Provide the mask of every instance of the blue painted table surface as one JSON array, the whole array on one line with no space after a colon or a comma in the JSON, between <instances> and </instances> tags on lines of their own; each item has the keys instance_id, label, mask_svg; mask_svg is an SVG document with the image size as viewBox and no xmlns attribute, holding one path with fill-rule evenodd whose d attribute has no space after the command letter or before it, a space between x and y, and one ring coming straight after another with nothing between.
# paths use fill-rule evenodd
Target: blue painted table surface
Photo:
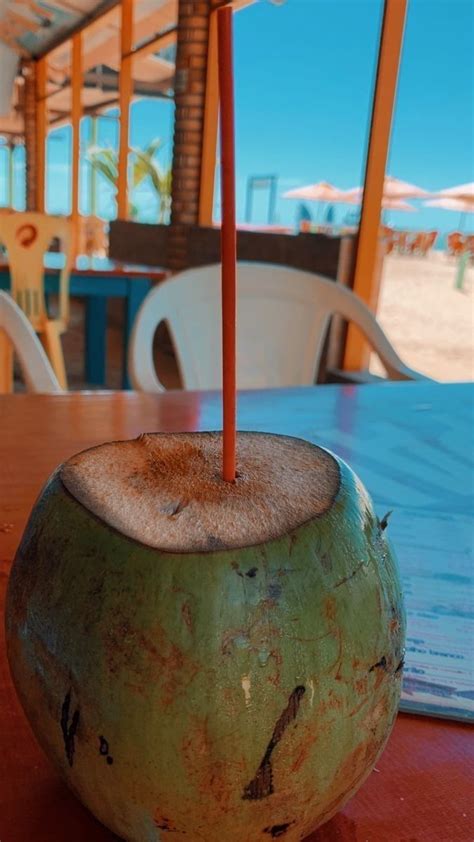
<instances>
[{"instance_id":1,"label":"blue painted table surface","mask_svg":"<svg viewBox=\"0 0 474 842\"><path fill-rule=\"evenodd\" d=\"M122 384L125 389L129 388L127 369L127 358L128 344L134 320L140 306L153 284L164 279L168 273L160 267L128 264L106 258L96 258L79 255L76 260L70 274L70 295L86 298L85 329L85 378L88 385L105 386L106 372L106 356L107 302L108 298L120 298L124 300L124 319ZM59 272L64 264L64 254L48 252L45 256L45 294L58 293ZM0 259L0 289L9 289L10 283L8 263L6 258Z\"/></svg>"}]
</instances>

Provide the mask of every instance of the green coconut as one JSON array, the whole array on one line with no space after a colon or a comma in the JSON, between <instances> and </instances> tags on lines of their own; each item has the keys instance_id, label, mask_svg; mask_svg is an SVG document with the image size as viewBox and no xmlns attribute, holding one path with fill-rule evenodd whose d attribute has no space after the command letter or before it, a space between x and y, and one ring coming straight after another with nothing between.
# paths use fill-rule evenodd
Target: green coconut
<instances>
[{"instance_id":1,"label":"green coconut","mask_svg":"<svg viewBox=\"0 0 474 842\"><path fill-rule=\"evenodd\" d=\"M383 749L396 716L400 693L405 624L397 568L383 528L361 483L344 463L328 452L300 439L240 432L237 445L238 479L232 484L221 481L221 434L144 435L135 441L106 444L75 456L54 473L32 511L10 578L7 603L8 656L16 688L38 741L70 787L99 820L128 842L187 839L193 842L256 842L279 837L295 842L329 819L363 783Z\"/></svg>"}]
</instances>

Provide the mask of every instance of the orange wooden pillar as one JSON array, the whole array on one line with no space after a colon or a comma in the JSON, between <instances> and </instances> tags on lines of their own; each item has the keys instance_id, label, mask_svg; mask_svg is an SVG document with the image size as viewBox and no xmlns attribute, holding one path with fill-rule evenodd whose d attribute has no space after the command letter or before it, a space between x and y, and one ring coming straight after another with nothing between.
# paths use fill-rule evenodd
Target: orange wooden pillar
<instances>
[{"instance_id":1,"label":"orange wooden pillar","mask_svg":"<svg viewBox=\"0 0 474 842\"><path fill-rule=\"evenodd\" d=\"M82 33L77 33L72 40L72 115L72 156L71 215L74 226L75 248L79 247L79 204L80 182L80 130L82 114L82 103L81 99L82 85Z\"/></svg>"},{"instance_id":2,"label":"orange wooden pillar","mask_svg":"<svg viewBox=\"0 0 474 842\"><path fill-rule=\"evenodd\" d=\"M45 207L45 179L46 157L46 74L47 67L45 58L37 60L36 69L36 142L37 146L36 153L36 170L35 174L36 182L36 210L44 213Z\"/></svg>"},{"instance_id":3,"label":"orange wooden pillar","mask_svg":"<svg viewBox=\"0 0 474 842\"><path fill-rule=\"evenodd\" d=\"M131 54L133 39L133 0L121 0L121 55L119 89L120 124L119 139L119 146L117 192L117 202L118 218L124 220L128 219L128 166L129 144L129 115L132 90L132 63L133 59Z\"/></svg>"},{"instance_id":4,"label":"orange wooden pillar","mask_svg":"<svg viewBox=\"0 0 474 842\"><path fill-rule=\"evenodd\" d=\"M369 141L354 279L354 291L375 313L379 292L379 278L376 271L379 255L379 231L384 182L399 68L407 6L407 0L385 0ZM344 364L345 370L359 370L368 364L369 349L358 329L351 325L347 337Z\"/></svg>"},{"instance_id":5,"label":"orange wooden pillar","mask_svg":"<svg viewBox=\"0 0 474 842\"><path fill-rule=\"evenodd\" d=\"M208 41L203 131L202 142L200 183L199 202L199 225L204 226L212 226L214 194L219 102L218 69L217 40L217 9L212 9L210 15Z\"/></svg>"}]
</instances>

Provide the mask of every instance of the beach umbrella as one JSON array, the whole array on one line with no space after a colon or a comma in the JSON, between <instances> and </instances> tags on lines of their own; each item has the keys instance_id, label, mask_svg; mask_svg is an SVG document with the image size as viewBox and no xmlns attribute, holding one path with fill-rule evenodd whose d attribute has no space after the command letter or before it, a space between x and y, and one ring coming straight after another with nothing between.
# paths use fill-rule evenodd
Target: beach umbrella
<instances>
[{"instance_id":1,"label":"beach umbrella","mask_svg":"<svg viewBox=\"0 0 474 842\"><path fill-rule=\"evenodd\" d=\"M386 175L384 181L384 197L392 199L399 199L422 198L430 195L426 190L416 185L409 183L388 175Z\"/></svg>"},{"instance_id":2,"label":"beach umbrella","mask_svg":"<svg viewBox=\"0 0 474 842\"><path fill-rule=\"evenodd\" d=\"M382 199L382 210L394 210L406 212L416 212L417 208L402 199L390 198L387 197Z\"/></svg>"},{"instance_id":3,"label":"beach umbrella","mask_svg":"<svg viewBox=\"0 0 474 842\"><path fill-rule=\"evenodd\" d=\"M382 211L388 211L393 210L405 212L416 212L418 209L409 203L401 199L397 198L383 197L382 202ZM362 201L362 193L354 190L346 192L349 198L346 200L352 204L360 205ZM382 218L385 223L389 221L385 213Z\"/></svg>"},{"instance_id":4,"label":"beach umbrella","mask_svg":"<svg viewBox=\"0 0 474 842\"><path fill-rule=\"evenodd\" d=\"M382 202L382 210L394 210L406 212L414 212L418 209L406 201L398 198L383 197ZM347 203L360 205L362 201L362 194L354 190L355 191L347 191Z\"/></svg>"},{"instance_id":5,"label":"beach umbrella","mask_svg":"<svg viewBox=\"0 0 474 842\"><path fill-rule=\"evenodd\" d=\"M447 210L457 211L462 214L469 213L474 213L474 198L471 200L446 196L446 198L439 198L423 203L425 206L434 207Z\"/></svg>"},{"instance_id":6,"label":"beach umbrella","mask_svg":"<svg viewBox=\"0 0 474 842\"><path fill-rule=\"evenodd\" d=\"M321 203L332 203L341 202L346 203L344 191L327 182L317 183L297 188L288 191L282 195L282 198L289 199L302 199L306 201L313 201Z\"/></svg>"},{"instance_id":7,"label":"beach umbrella","mask_svg":"<svg viewBox=\"0 0 474 842\"><path fill-rule=\"evenodd\" d=\"M345 201L339 197L344 196L344 191L327 182L317 183L297 188L288 191L283 194L281 198L290 199L302 199L308 201L328 202Z\"/></svg>"},{"instance_id":8,"label":"beach umbrella","mask_svg":"<svg viewBox=\"0 0 474 842\"><path fill-rule=\"evenodd\" d=\"M401 180L388 175L386 175L384 181L384 186L383 195L385 199L401 200L411 198L424 198L431 195L426 191L418 186ZM361 203L363 194L363 187L357 187L344 192L349 203L357 204Z\"/></svg>"},{"instance_id":9,"label":"beach umbrella","mask_svg":"<svg viewBox=\"0 0 474 842\"><path fill-rule=\"evenodd\" d=\"M384 212L394 210L394 211L411 212L416 212L418 209L409 203L401 199L395 198L384 197L382 200L382 209ZM382 222L389 223L389 218L385 212L382 217Z\"/></svg>"},{"instance_id":10,"label":"beach umbrella","mask_svg":"<svg viewBox=\"0 0 474 842\"><path fill-rule=\"evenodd\" d=\"M472 205L474 204L474 182L472 182L445 189L436 193L436 201L440 198L446 198L450 200L457 200ZM452 209L457 210L458 208L443 206L447 209ZM436 206L441 207L441 204ZM470 212L469 209L465 212Z\"/></svg>"}]
</instances>

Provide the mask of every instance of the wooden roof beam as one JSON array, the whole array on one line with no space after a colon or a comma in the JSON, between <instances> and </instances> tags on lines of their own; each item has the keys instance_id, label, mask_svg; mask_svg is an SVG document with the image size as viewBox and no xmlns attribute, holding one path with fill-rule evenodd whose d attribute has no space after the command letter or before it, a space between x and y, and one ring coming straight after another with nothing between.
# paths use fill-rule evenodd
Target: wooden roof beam
<instances>
[{"instance_id":1,"label":"wooden roof beam","mask_svg":"<svg viewBox=\"0 0 474 842\"><path fill-rule=\"evenodd\" d=\"M177 26L175 26L163 33L154 35L153 37L131 51L129 55L134 58L139 57L143 57L149 54L163 49L175 43L177 39Z\"/></svg>"},{"instance_id":2,"label":"wooden roof beam","mask_svg":"<svg viewBox=\"0 0 474 842\"><path fill-rule=\"evenodd\" d=\"M98 7L92 12L84 16L79 23L66 32L62 32L43 50L34 56L35 59L40 59L52 53L75 35L80 33L97 22L100 21L113 10L120 5L121 0L102 0Z\"/></svg>"}]
</instances>

